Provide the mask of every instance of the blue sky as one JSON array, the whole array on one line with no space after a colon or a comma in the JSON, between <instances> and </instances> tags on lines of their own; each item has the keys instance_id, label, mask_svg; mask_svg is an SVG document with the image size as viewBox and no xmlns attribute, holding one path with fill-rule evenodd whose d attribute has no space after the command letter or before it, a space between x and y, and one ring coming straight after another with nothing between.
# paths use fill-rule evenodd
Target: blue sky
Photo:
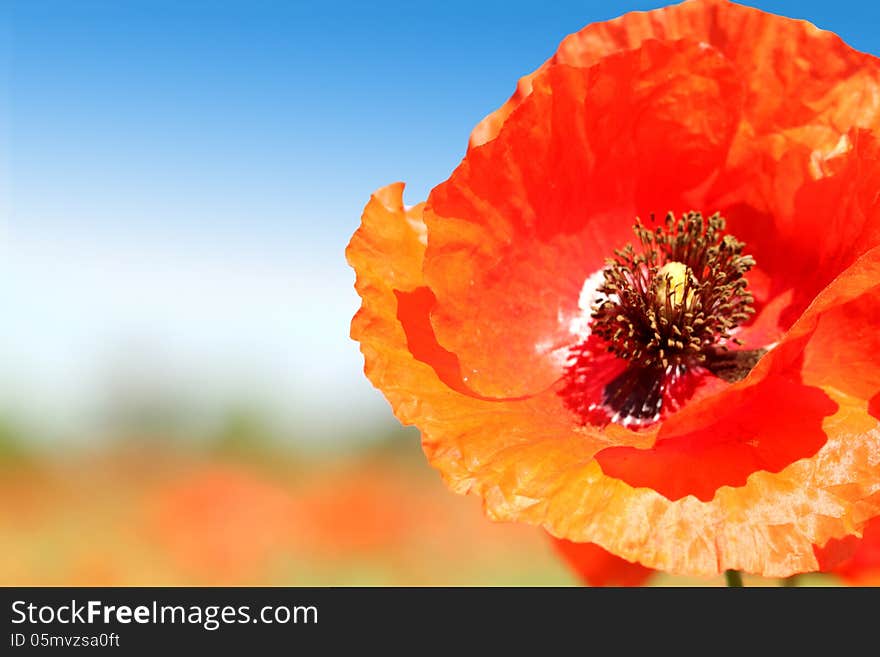
<instances>
[{"instance_id":1,"label":"blue sky","mask_svg":"<svg viewBox=\"0 0 880 657\"><path fill-rule=\"evenodd\" d=\"M409 202L419 201L459 163L472 125L510 96L517 78L543 63L564 36L590 22L664 4L644 1L378 3L53 1L8 2L0 13L0 70L6 82L0 101L0 220L3 278L0 288L15 316L4 324L0 404L18 413L57 420L47 435L69 434L73 416L86 428L116 379L108 371L138 372L170 394L195 395L207 410L238 396L253 396L313 437L342 440L364 417L387 417L387 407L362 376L358 347L347 339L349 318L358 305L342 252L371 191L392 181L406 180ZM754 3L767 11L805 18L842 36L852 47L880 54L879 5L841 0L831 3L780 1Z\"/></svg>"}]
</instances>

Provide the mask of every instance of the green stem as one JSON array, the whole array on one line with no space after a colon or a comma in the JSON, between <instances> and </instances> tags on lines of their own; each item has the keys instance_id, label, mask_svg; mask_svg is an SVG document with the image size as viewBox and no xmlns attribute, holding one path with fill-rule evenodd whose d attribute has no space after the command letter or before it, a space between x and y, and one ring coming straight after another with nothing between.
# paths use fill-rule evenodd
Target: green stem
<instances>
[{"instance_id":1,"label":"green stem","mask_svg":"<svg viewBox=\"0 0 880 657\"><path fill-rule=\"evenodd\" d=\"M736 570L726 570L725 573L726 583L727 587L743 587L743 582L742 577L740 572Z\"/></svg>"}]
</instances>

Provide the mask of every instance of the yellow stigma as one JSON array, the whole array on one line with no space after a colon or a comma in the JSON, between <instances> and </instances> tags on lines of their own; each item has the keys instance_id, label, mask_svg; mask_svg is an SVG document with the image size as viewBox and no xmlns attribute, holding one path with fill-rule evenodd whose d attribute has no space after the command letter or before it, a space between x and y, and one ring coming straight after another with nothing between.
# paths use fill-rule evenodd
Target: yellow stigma
<instances>
[{"instance_id":1,"label":"yellow stigma","mask_svg":"<svg viewBox=\"0 0 880 657\"><path fill-rule=\"evenodd\" d=\"M657 298L660 304L665 304L667 299L667 288L669 291L670 306L677 307L684 301L686 305L690 305L694 295L694 280L692 272L685 264L675 261L665 263L656 276L658 281L656 292ZM684 299L686 282L690 279L687 294L687 300Z\"/></svg>"}]
</instances>

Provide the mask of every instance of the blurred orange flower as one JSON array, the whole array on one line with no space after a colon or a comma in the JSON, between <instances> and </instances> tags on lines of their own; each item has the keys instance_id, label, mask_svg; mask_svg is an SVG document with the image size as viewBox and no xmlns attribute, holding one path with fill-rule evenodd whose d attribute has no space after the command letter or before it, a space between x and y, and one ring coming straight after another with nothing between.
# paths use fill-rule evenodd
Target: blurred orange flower
<instances>
[{"instance_id":1,"label":"blurred orange flower","mask_svg":"<svg viewBox=\"0 0 880 657\"><path fill-rule=\"evenodd\" d=\"M326 558L375 552L392 553L412 536L420 531L427 520L415 508L414 492L406 488L405 483L390 476L387 467L362 462L355 467L324 468L298 488L294 508L296 543L302 548Z\"/></svg>"},{"instance_id":2,"label":"blurred orange flower","mask_svg":"<svg viewBox=\"0 0 880 657\"><path fill-rule=\"evenodd\" d=\"M285 549L289 522L293 507L291 498L287 491L240 467L212 464L191 472L159 489L147 505L147 528L157 545L164 549L189 582L236 584L256 578L267 565L271 557L282 554Z\"/></svg>"},{"instance_id":3,"label":"blurred orange flower","mask_svg":"<svg viewBox=\"0 0 880 657\"><path fill-rule=\"evenodd\" d=\"M837 37L808 24L719 0L694 1L591 25L565 39L552 59L521 81L512 99L476 127L463 163L418 206L404 207L400 182L375 192L346 251L363 304L352 324L352 336L361 343L367 377L386 395L400 421L420 427L426 455L455 492L479 494L490 518L538 524L558 538L594 544L626 560L677 574L714 575L731 568L771 577L819 569L814 547L856 533L880 510L880 432L875 412L880 374L880 146L872 131L880 120L880 59L852 50Z\"/></svg>"}]
</instances>

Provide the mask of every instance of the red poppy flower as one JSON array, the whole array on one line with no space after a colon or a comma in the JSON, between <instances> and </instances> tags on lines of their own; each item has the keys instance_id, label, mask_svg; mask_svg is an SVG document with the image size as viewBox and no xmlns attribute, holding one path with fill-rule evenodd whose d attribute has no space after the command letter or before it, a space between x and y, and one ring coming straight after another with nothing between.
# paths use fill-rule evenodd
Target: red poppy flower
<instances>
[{"instance_id":1,"label":"red poppy flower","mask_svg":"<svg viewBox=\"0 0 880 657\"><path fill-rule=\"evenodd\" d=\"M880 430L874 409L880 384L880 146L872 131L880 122L880 62L811 25L718 0L694 1L589 26L565 39L552 59L520 82L515 96L476 128L462 164L418 206L404 207L400 182L375 192L347 251L363 303L352 324L352 336L361 343L367 377L386 395L400 421L420 427L425 454L455 492L479 494L490 518L536 523L560 539L594 543L619 557L673 573L712 576L730 568L773 577L818 569L814 547L859 532L880 510Z\"/></svg>"}]
</instances>

